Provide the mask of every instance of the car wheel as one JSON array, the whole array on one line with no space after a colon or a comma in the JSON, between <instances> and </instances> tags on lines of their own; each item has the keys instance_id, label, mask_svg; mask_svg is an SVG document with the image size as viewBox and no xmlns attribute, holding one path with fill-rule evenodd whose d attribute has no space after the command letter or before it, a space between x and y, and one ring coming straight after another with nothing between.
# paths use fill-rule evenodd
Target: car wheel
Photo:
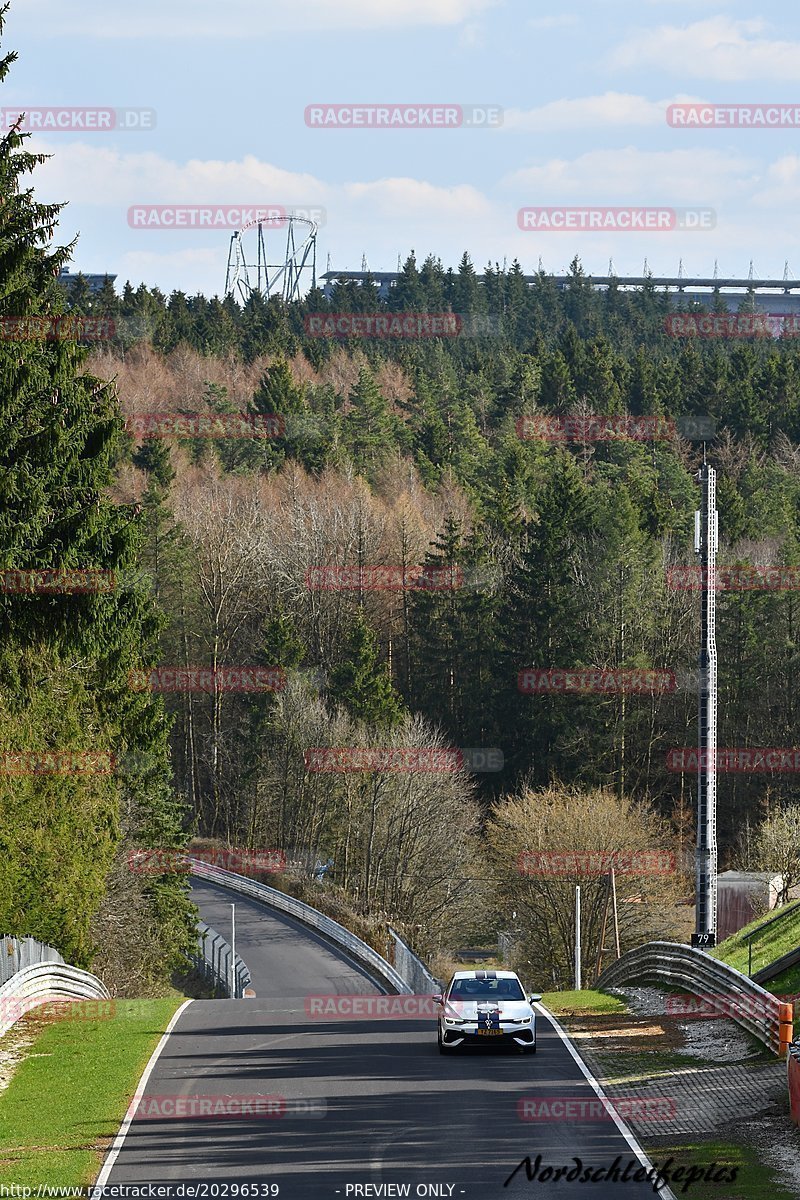
<instances>
[{"instance_id":1,"label":"car wheel","mask_svg":"<svg viewBox=\"0 0 800 1200\"><path fill-rule=\"evenodd\" d=\"M537 1049L537 1045L535 1041L532 1045L523 1047L521 1048L521 1052L527 1055L531 1055L535 1054Z\"/></svg>"}]
</instances>

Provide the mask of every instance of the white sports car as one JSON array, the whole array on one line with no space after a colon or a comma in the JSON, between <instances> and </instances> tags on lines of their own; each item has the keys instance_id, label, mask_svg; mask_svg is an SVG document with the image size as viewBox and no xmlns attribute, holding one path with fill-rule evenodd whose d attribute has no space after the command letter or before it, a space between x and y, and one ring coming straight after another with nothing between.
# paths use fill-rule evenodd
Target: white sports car
<instances>
[{"instance_id":1,"label":"white sports car","mask_svg":"<svg viewBox=\"0 0 800 1200\"><path fill-rule=\"evenodd\" d=\"M517 975L513 971L471 970L456 972L444 994L432 997L442 1010L438 1018L438 1044L440 1053L445 1054L462 1045L490 1043L510 1045L526 1053L536 1053L536 1017L532 1005L543 998L537 993L527 996Z\"/></svg>"}]
</instances>

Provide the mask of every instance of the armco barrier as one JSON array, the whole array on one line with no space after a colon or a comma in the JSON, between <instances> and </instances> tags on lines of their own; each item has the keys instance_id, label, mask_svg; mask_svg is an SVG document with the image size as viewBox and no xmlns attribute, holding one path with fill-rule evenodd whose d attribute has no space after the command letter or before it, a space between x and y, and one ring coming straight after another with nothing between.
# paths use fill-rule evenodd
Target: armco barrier
<instances>
[{"instance_id":1,"label":"armco barrier","mask_svg":"<svg viewBox=\"0 0 800 1200\"><path fill-rule=\"evenodd\" d=\"M718 997L724 1001L724 1012L759 1039L780 1057L785 1057L791 1037L791 1005L782 1004L777 998L737 970L704 952L681 944L659 941L646 944L625 954L602 973L597 982L597 987L604 989L638 981L661 982L671 985L678 985L701 997Z\"/></svg>"},{"instance_id":2,"label":"armco barrier","mask_svg":"<svg viewBox=\"0 0 800 1200\"><path fill-rule=\"evenodd\" d=\"M44 963L19 970L0 989L0 1036L4 1033L26 1012L39 1005L57 1000L71 1001L109 999L110 994L103 983L95 976L77 968L57 963Z\"/></svg>"},{"instance_id":3,"label":"armco barrier","mask_svg":"<svg viewBox=\"0 0 800 1200\"><path fill-rule=\"evenodd\" d=\"M800 1043L795 1043L790 1047L788 1059L788 1083L791 1115L794 1122L800 1127Z\"/></svg>"},{"instance_id":4,"label":"armco barrier","mask_svg":"<svg viewBox=\"0 0 800 1200\"><path fill-rule=\"evenodd\" d=\"M390 992L400 994L413 994L413 990L387 961L361 939L335 921L306 904L273 888L189 857L188 861L193 874L264 903L295 918L344 950L361 965Z\"/></svg>"}]
</instances>

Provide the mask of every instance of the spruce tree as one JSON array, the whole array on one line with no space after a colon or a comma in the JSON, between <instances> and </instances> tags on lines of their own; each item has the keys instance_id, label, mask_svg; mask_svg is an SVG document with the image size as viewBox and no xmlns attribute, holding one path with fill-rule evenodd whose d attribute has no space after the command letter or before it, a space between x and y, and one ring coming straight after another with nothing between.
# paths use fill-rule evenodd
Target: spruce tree
<instances>
[{"instance_id":1,"label":"spruce tree","mask_svg":"<svg viewBox=\"0 0 800 1200\"><path fill-rule=\"evenodd\" d=\"M328 697L332 705L343 708L354 718L376 727L387 728L399 724L403 717L403 706L393 687L386 667L381 661L374 634L359 608L344 647L344 661L331 671L328 686Z\"/></svg>"},{"instance_id":2,"label":"spruce tree","mask_svg":"<svg viewBox=\"0 0 800 1200\"><path fill-rule=\"evenodd\" d=\"M176 846L183 843L181 816L171 785L167 740L169 725L161 702L130 687L130 673L142 669L155 645L160 621L151 597L128 585L142 535L136 508L113 504L107 494L125 438L115 388L86 371L87 348L63 339L0 340L0 570L32 573L46 570L94 572L83 577L60 575L44 590L42 576L20 575L0 593L2 748L5 753L48 750L66 755L102 754L105 772L67 770L63 776L33 772L0 775L0 858L14 886L0 890L0 928L45 938L80 965L90 963L94 949L89 927L100 909L115 902L106 889L115 856L131 845ZM36 203L28 177L44 159L25 150L26 136L12 130L0 142L0 319L61 313L64 300L55 278L73 249L50 245L60 206ZM183 878L155 877L143 887L163 950L156 974L177 963L192 937L192 912ZM16 55L0 58L0 83L4 82ZM0 7L0 36L8 7Z\"/></svg>"}]
</instances>

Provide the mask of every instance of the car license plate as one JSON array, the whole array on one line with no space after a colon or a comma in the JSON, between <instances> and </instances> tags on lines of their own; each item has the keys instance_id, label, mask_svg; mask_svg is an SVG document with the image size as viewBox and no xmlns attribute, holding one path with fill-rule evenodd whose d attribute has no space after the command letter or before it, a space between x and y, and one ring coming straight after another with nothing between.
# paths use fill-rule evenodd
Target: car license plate
<instances>
[{"instance_id":1,"label":"car license plate","mask_svg":"<svg viewBox=\"0 0 800 1200\"><path fill-rule=\"evenodd\" d=\"M500 1036L503 1032L499 1029L484 1028L476 1030L479 1036Z\"/></svg>"}]
</instances>

